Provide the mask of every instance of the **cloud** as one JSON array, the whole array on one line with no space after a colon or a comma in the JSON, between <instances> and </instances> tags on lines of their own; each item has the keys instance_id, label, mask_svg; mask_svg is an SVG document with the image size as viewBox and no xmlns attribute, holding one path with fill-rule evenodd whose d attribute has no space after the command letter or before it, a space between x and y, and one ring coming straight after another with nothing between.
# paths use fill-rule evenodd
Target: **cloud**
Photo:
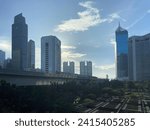
<instances>
[{"instance_id":1,"label":"cloud","mask_svg":"<svg viewBox=\"0 0 150 130\"><path fill-rule=\"evenodd\" d=\"M100 70L108 70L115 69L115 64L111 64L107 65L96 66L94 67Z\"/></svg>"},{"instance_id":2,"label":"cloud","mask_svg":"<svg viewBox=\"0 0 150 130\"><path fill-rule=\"evenodd\" d=\"M74 46L66 45L62 45L61 48L64 49L76 49L76 47Z\"/></svg>"},{"instance_id":3,"label":"cloud","mask_svg":"<svg viewBox=\"0 0 150 130\"><path fill-rule=\"evenodd\" d=\"M113 22L114 20L119 19L125 22L126 22L126 19L122 18L119 14L120 13L113 13L111 14L110 14L107 20L109 23Z\"/></svg>"},{"instance_id":4,"label":"cloud","mask_svg":"<svg viewBox=\"0 0 150 130\"><path fill-rule=\"evenodd\" d=\"M63 61L67 61L78 60L83 57L87 55L83 53L74 52L69 50L70 51L63 51L62 54L62 59Z\"/></svg>"},{"instance_id":5,"label":"cloud","mask_svg":"<svg viewBox=\"0 0 150 130\"><path fill-rule=\"evenodd\" d=\"M6 55L6 57L11 57L11 48L10 39L9 41L7 37L0 37L0 50L1 50L5 51Z\"/></svg>"},{"instance_id":6,"label":"cloud","mask_svg":"<svg viewBox=\"0 0 150 130\"><path fill-rule=\"evenodd\" d=\"M115 77L115 64L101 65L100 66L96 65L93 64L93 71L94 75L100 78L106 78L106 74L107 76L108 74L110 79L114 79Z\"/></svg>"},{"instance_id":7,"label":"cloud","mask_svg":"<svg viewBox=\"0 0 150 130\"><path fill-rule=\"evenodd\" d=\"M89 29L89 27L92 27L97 25L106 21L106 19L101 19L101 17L99 13L99 10L97 8L93 7L93 2L91 1L87 1L85 2L80 2L79 4L80 6L85 8L85 11L82 12L78 12L77 14L79 18L75 19L72 19L64 21L59 25L57 27L55 31L62 32L77 31L84 31Z\"/></svg>"},{"instance_id":8,"label":"cloud","mask_svg":"<svg viewBox=\"0 0 150 130\"><path fill-rule=\"evenodd\" d=\"M121 19L123 21L127 21L118 14L120 13L113 13L108 16L108 18L101 18L100 11L100 10L94 7L93 8L93 3L95 2L91 1L84 1L86 2L81 2L78 4L82 7L86 9L85 10L81 12L77 12L78 18L74 19L71 19L63 21L63 22L56 27L55 31L60 32L64 32L77 31L75 32L80 31L85 31L89 29L91 27L93 27L99 25L101 23L107 22L110 23L117 19Z\"/></svg>"}]
</instances>

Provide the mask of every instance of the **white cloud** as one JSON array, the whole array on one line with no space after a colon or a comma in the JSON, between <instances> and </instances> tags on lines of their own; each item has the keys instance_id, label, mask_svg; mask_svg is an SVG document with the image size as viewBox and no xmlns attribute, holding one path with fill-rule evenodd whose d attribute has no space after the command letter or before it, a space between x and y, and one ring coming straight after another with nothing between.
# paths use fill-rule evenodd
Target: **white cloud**
<instances>
[{"instance_id":1,"label":"white cloud","mask_svg":"<svg viewBox=\"0 0 150 130\"><path fill-rule=\"evenodd\" d=\"M62 54L62 59L63 61L67 61L78 60L83 57L87 55L83 53L74 52L69 50L67 51L63 51Z\"/></svg>"},{"instance_id":2,"label":"white cloud","mask_svg":"<svg viewBox=\"0 0 150 130\"><path fill-rule=\"evenodd\" d=\"M74 46L66 45L62 45L61 48L64 49L76 49L76 47Z\"/></svg>"},{"instance_id":3,"label":"white cloud","mask_svg":"<svg viewBox=\"0 0 150 130\"><path fill-rule=\"evenodd\" d=\"M105 65L99 66L95 66L95 68L102 70L106 70L115 69L115 64L111 64L109 65Z\"/></svg>"},{"instance_id":4,"label":"white cloud","mask_svg":"<svg viewBox=\"0 0 150 130\"><path fill-rule=\"evenodd\" d=\"M100 65L102 66L93 65L93 71L94 75L100 78L106 78L106 75L108 75L110 79L114 79L115 77L115 64L110 64L106 65Z\"/></svg>"},{"instance_id":5,"label":"white cloud","mask_svg":"<svg viewBox=\"0 0 150 130\"><path fill-rule=\"evenodd\" d=\"M101 23L107 22L110 23L117 19L119 19L123 21L127 21L118 14L120 13L113 13L108 16L108 18L101 18L100 11L100 10L94 7L93 6L93 1L86 1L84 2L80 2L79 4L80 6L85 8L85 10L81 12L77 12L78 18L74 19L71 19L63 21L63 22L56 27L55 31L62 32L79 31L85 31L89 29L91 27L93 27Z\"/></svg>"},{"instance_id":6,"label":"white cloud","mask_svg":"<svg viewBox=\"0 0 150 130\"><path fill-rule=\"evenodd\" d=\"M113 13L111 14L110 14L107 20L109 23L113 22L115 20L119 19L125 22L126 22L126 19L122 18L119 14L120 13Z\"/></svg>"},{"instance_id":7,"label":"white cloud","mask_svg":"<svg viewBox=\"0 0 150 130\"><path fill-rule=\"evenodd\" d=\"M84 31L89 29L89 27L92 27L98 25L100 23L102 23L106 21L106 19L101 19L101 17L99 13L99 10L91 5L94 3L91 1L87 1L85 2L81 2L78 4L86 9L86 10L82 12L78 12L77 14L79 18L75 19L72 19L64 21L59 25L57 26L56 31L62 32L77 31Z\"/></svg>"},{"instance_id":8,"label":"white cloud","mask_svg":"<svg viewBox=\"0 0 150 130\"><path fill-rule=\"evenodd\" d=\"M6 57L11 57L11 48L10 39L9 41L7 37L0 37L0 50L1 50L5 51L6 55Z\"/></svg>"}]
</instances>

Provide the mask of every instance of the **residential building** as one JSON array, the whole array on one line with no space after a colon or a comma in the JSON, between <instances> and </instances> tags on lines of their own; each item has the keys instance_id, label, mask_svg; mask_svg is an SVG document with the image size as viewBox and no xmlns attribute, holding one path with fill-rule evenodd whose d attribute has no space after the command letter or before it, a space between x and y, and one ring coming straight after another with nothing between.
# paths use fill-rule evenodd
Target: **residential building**
<instances>
[{"instance_id":1,"label":"residential building","mask_svg":"<svg viewBox=\"0 0 150 130\"><path fill-rule=\"evenodd\" d=\"M66 73L74 74L75 73L75 69L74 71L75 67L73 66L75 66L74 62L63 62L63 72Z\"/></svg>"},{"instance_id":2,"label":"residential building","mask_svg":"<svg viewBox=\"0 0 150 130\"><path fill-rule=\"evenodd\" d=\"M128 62L129 64L129 80L136 81L141 81L150 80L150 34L147 34L143 36L134 36L130 37L128 42L129 54Z\"/></svg>"},{"instance_id":3,"label":"residential building","mask_svg":"<svg viewBox=\"0 0 150 130\"><path fill-rule=\"evenodd\" d=\"M55 36L45 36L41 38L41 68L43 72L52 73L61 72L61 41Z\"/></svg>"},{"instance_id":4,"label":"residential building","mask_svg":"<svg viewBox=\"0 0 150 130\"><path fill-rule=\"evenodd\" d=\"M80 75L85 76L92 76L92 63L93 62L89 61L84 62L86 61L81 61L80 64Z\"/></svg>"}]
</instances>

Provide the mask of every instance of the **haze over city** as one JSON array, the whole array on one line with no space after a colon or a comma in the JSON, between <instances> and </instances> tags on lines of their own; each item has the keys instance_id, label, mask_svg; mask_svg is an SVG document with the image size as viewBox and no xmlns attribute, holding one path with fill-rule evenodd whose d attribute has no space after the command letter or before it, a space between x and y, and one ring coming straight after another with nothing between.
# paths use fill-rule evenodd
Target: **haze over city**
<instances>
[{"instance_id":1,"label":"haze over city","mask_svg":"<svg viewBox=\"0 0 150 130\"><path fill-rule=\"evenodd\" d=\"M21 0L23 1L15 0L12 1L8 0L4 1L0 0L0 20L1 18L0 26L0 48L6 52L6 57L11 57L11 26L14 21L14 16L22 12L26 19L26 23L28 24L28 36L35 41L36 49L36 67L40 67L40 40L42 36L49 35L55 35L61 40L62 44L62 61L75 61L77 68L76 72L79 73L79 61L84 60L89 60L93 62L93 75L103 78L108 74L110 78L115 78L115 52L114 48L115 40L115 31L118 27L118 23L120 20L121 25L128 30L129 36L136 35L142 35L150 32L149 21L150 13L150 9L149 7L150 1L146 0L141 1L133 0L128 0L124 1L117 0L114 2L118 4L111 4L115 1L97 0L54 0L56 1L48 0L39 0L38 2L35 0Z\"/></svg>"}]
</instances>

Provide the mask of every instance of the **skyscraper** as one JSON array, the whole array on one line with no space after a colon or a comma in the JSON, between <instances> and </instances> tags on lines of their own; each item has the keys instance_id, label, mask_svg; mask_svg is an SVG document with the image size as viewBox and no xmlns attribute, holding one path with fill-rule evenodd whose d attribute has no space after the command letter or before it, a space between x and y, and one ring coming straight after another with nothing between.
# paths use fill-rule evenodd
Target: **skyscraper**
<instances>
[{"instance_id":1,"label":"skyscraper","mask_svg":"<svg viewBox=\"0 0 150 130\"><path fill-rule=\"evenodd\" d=\"M27 47L27 50L28 54L27 52L28 56L28 68L30 69L34 69L35 67L35 42L33 40L29 40Z\"/></svg>"},{"instance_id":2,"label":"skyscraper","mask_svg":"<svg viewBox=\"0 0 150 130\"><path fill-rule=\"evenodd\" d=\"M150 34L146 34L148 35L140 36L134 36L130 37L128 42L129 52L128 58L129 66L129 80L138 81L150 80Z\"/></svg>"},{"instance_id":3,"label":"skyscraper","mask_svg":"<svg viewBox=\"0 0 150 130\"><path fill-rule=\"evenodd\" d=\"M116 35L116 71L117 79L120 80L126 80L128 77L128 31L124 29L120 26L120 23L115 33Z\"/></svg>"},{"instance_id":4,"label":"skyscraper","mask_svg":"<svg viewBox=\"0 0 150 130\"><path fill-rule=\"evenodd\" d=\"M0 68L4 68L5 56L5 52L1 50L0 51Z\"/></svg>"},{"instance_id":5,"label":"skyscraper","mask_svg":"<svg viewBox=\"0 0 150 130\"><path fill-rule=\"evenodd\" d=\"M13 69L21 70L25 70L27 67L27 49L28 33L28 27L25 21L25 19L22 15L22 13L15 16L14 20L14 24L12 24L12 63Z\"/></svg>"},{"instance_id":6,"label":"skyscraper","mask_svg":"<svg viewBox=\"0 0 150 130\"><path fill-rule=\"evenodd\" d=\"M66 73L74 74L75 73L74 70L74 62L63 62L63 72Z\"/></svg>"},{"instance_id":7,"label":"skyscraper","mask_svg":"<svg viewBox=\"0 0 150 130\"><path fill-rule=\"evenodd\" d=\"M81 61L80 64L80 75L87 76L92 76L92 62L90 61L84 62L86 61Z\"/></svg>"},{"instance_id":8,"label":"skyscraper","mask_svg":"<svg viewBox=\"0 0 150 130\"><path fill-rule=\"evenodd\" d=\"M45 36L41 38L41 68L43 72L49 72L53 73L60 72L61 70L61 41L55 36Z\"/></svg>"}]
</instances>

